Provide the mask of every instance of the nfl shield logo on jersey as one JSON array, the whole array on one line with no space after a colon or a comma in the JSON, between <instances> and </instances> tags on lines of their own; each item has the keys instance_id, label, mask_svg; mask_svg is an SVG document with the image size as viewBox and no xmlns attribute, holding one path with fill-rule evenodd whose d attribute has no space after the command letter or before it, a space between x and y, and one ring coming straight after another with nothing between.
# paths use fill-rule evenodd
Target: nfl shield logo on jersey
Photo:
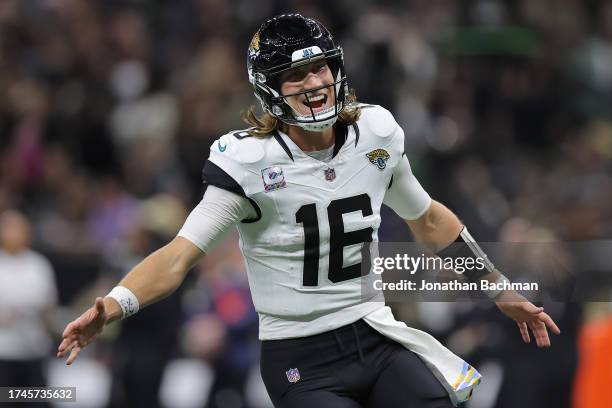
<instances>
[{"instance_id":1,"label":"nfl shield logo on jersey","mask_svg":"<svg viewBox=\"0 0 612 408\"><path fill-rule=\"evenodd\" d=\"M286 375L289 382L294 383L295 383L300 380L300 374L297 368L290 368L287 372L286 370Z\"/></svg>"},{"instance_id":2,"label":"nfl shield logo on jersey","mask_svg":"<svg viewBox=\"0 0 612 408\"><path fill-rule=\"evenodd\" d=\"M268 192L276 190L282 188L286 187L286 183L284 177L283 172L280 166L272 166L262 170L262 177L265 191Z\"/></svg>"},{"instance_id":3,"label":"nfl shield logo on jersey","mask_svg":"<svg viewBox=\"0 0 612 408\"><path fill-rule=\"evenodd\" d=\"M329 168L324 170L325 178L326 181L333 181L336 177L335 169L331 168Z\"/></svg>"}]
</instances>

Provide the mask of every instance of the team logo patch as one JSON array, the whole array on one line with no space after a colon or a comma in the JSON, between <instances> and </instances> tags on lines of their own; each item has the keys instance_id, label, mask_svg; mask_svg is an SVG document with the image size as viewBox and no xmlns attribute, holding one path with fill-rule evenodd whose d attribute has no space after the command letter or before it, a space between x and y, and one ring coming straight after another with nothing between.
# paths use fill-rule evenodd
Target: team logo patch
<instances>
[{"instance_id":1,"label":"team logo patch","mask_svg":"<svg viewBox=\"0 0 612 408\"><path fill-rule=\"evenodd\" d=\"M274 191L275 190L286 187L286 183L284 177L282 169L280 166L272 166L262 170L262 179L264 184L264 188L266 192Z\"/></svg>"},{"instance_id":2,"label":"team logo patch","mask_svg":"<svg viewBox=\"0 0 612 408\"><path fill-rule=\"evenodd\" d=\"M290 383L295 383L300 380L300 374L297 368L290 368L286 373L287 378Z\"/></svg>"},{"instance_id":3,"label":"team logo patch","mask_svg":"<svg viewBox=\"0 0 612 408\"><path fill-rule=\"evenodd\" d=\"M390 156L385 149L376 149L366 154L366 155L370 162L375 165L381 170L385 169L388 160Z\"/></svg>"},{"instance_id":4,"label":"team logo patch","mask_svg":"<svg viewBox=\"0 0 612 408\"><path fill-rule=\"evenodd\" d=\"M227 144L223 145L222 146L221 141L219 141L218 144L218 148L220 152L225 152L226 148L227 148Z\"/></svg>"},{"instance_id":5,"label":"team logo patch","mask_svg":"<svg viewBox=\"0 0 612 408\"><path fill-rule=\"evenodd\" d=\"M329 168L324 170L325 178L326 181L331 181L335 180L336 176L335 169L331 168Z\"/></svg>"}]
</instances>

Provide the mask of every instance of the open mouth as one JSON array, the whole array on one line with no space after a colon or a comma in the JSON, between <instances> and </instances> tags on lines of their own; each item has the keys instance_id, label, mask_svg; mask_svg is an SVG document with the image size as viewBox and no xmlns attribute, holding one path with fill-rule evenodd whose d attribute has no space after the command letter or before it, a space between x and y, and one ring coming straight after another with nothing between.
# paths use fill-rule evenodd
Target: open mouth
<instances>
[{"instance_id":1,"label":"open mouth","mask_svg":"<svg viewBox=\"0 0 612 408\"><path fill-rule=\"evenodd\" d=\"M310 107L314 112L322 111L321 110L325 109L328 97L324 94L318 94L320 95L313 96L309 96L307 100L306 99L302 102L310 111Z\"/></svg>"}]
</instances>

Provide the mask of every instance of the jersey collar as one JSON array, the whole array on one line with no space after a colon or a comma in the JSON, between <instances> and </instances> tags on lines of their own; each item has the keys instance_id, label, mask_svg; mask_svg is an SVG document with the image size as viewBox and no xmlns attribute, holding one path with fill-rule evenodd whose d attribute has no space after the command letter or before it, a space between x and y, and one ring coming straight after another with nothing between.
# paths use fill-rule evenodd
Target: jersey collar
<instances>
[{"instance_id":1,"label":"jersey collar","mask_svg":"<svg viewBox=\"0 0 612 408\"><path fill-rule=\"evenodd\" d=\"M295 161L293 153L310 158L310 156L306 155L290 138L287 134L279 130L275 130L272 135L293 162ZM349 130L347 126L338 122L335 125L335 140L332 161L336 156L344 145L348 137ZM352 125L355 135L355 146L356 148L359 138L359 129L357 124Z\"/></svg>"}]
</instances>

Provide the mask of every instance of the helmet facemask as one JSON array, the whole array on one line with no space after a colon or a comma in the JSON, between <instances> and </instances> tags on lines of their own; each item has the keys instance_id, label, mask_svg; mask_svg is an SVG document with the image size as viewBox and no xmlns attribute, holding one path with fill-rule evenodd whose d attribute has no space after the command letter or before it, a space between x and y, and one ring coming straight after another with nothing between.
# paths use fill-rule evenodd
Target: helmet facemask
<instances>
[{"instance_id":1,"label":"helmet facemask","mask_svg":"<svg viewBox=\"0 0 612 408\"><path fill-rule=\"evenodd\" d=\"M345 107L345 100L347 93L347 83L344 68L342 51L339 47L321 54L319 49L318 53L274 68L266 71L261 71L254 74L250 72L250 79L255 88L255 94L260 101L264 110L276 118L287 124L298 126L308 131L322 131L332 126L336 121L338 116ZM333 82L314 88L290 94L282 95L280 91L281 85L279 78L283 72L319 61L324 58L333 76ZM333 99L332 105L322 110L316 111L312 108L310 99L318 90L330 88ZM293 97L302 97L307 101L310 112L306 113L299 112L290 106L286 99ZM315 50L319 47L308 47Z\"/></svg>"}]
</instances>

